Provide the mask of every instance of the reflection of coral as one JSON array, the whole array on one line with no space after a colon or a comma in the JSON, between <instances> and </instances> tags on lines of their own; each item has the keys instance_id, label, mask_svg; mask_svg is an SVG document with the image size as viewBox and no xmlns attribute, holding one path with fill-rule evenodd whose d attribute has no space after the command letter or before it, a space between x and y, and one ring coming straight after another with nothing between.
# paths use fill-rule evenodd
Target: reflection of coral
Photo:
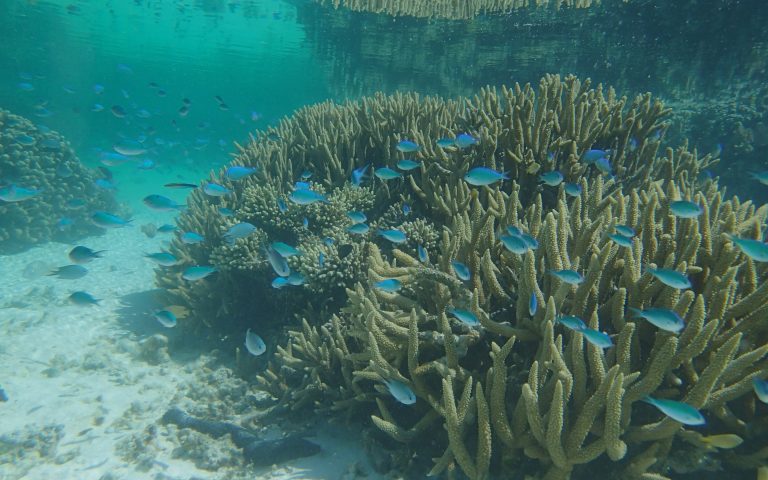
<instances>
[{"instance_id":1,"label":"reflection of coral","mask_svg":"<svg viewBox=\"0 0 768 480\"><path fill-rule=\"evenodd\" d=\"M529 0L467 0L459 2L448 0L376 0L314 0L322 4L330 4L337 8L342 7L357 11L380 13L397 16L431 17L453 19L467 19L484 14L497 13L504 13L517 9L529 7L574 8L586 8L599 4L601 0L537 0L533 2Z\"/></svg>"},{"instance_id":2,"label":"reflection of coral","mask_svg":"<svg viewBox=\"0 0 768 480\"><path fill-rule=\"evenodd\" d=\"M537 470L536 478L564 479L587 464L609 470L614 478L660 478L667 465L680 469L706 467L706 463L683 465L679 458L667 457L681 425L638 403L646 394L682 400L707 413L712 433L737 433L753 446L768 442L768 433L752 428L765 414L742 405L754 402L750 380L768 370L768 330L761 320L768 307L768 287L752 260L741 255L724 233L758 238L768 210L725 200L712 184L704 194L671 183L650 185L647 189L607 193L601 179L581 183L585 192L568 206L562 195L554 211L542 211L540 200L519 213L520 197L499 192L491 205L473 202L467 215L457 215L449 236L443 236L435 265L423 265L403 252L392 252L396 261L385 259L374 246L369 246L370 283L383 278L400 278L404 288L394 295L359 285L351 292L349 306L320 329L305 323L260 379L267 390L294 408L313 404L369 416L377 427L421 456L437 458L432 474L458 466L471 478L486 478L494 456L506 477L523 473L521 464ZM646 308L651 306L672 308L687 321L679 337L625 315L626 307ZM615 347L604 351L586 342L582 335L554 324L557 314L581 315L591 327L613 334ZM494 232L508 224L519 225L536 236L543 246L522 256L510 254L501 246ZM389 409L389 395L379 386L384 379L398 379L411 387L421 400L411 409ZM695 288L681 292L661 284L641 268L653 264L689 273ZM706 207L698 220L677 220L668 212L671 199L692 198ZM472 283L464 286L449 274L448 261L461 252L472 259ZM629 224L640 232L629 250L615 244L605 236L618 223ZM444 312L451 305L471 309L484 328L474 330L449 319ZM545 271L567 267L584 272L586 281L576 288L559 283ZM766 458L736 452L716 460L753 468ZM533 316L528 315L527 300L534 293L544 306ZM537 468L519 460L523 455L536 461ZM514 308L498 315L510 297Z\"/></svg>"},{"instance_id":3,"label":"reflection of coral","mask_svg":"<svg viewBox=\"0 0 768 480\"><path fill-rule=\"evenodd\" d=\"M90 223L89 217L94 210L113 210L115 203L111 195L95 186L96 177L81 164L65 140L58 133L37 127L28 120L0 109L0 186L11 184L24 188L42 190L35 197L19 202L0 202L0 250L13 250L27 248L33 244L50 240L71 240L100 230Z\"/></svg>"}]
</instances>

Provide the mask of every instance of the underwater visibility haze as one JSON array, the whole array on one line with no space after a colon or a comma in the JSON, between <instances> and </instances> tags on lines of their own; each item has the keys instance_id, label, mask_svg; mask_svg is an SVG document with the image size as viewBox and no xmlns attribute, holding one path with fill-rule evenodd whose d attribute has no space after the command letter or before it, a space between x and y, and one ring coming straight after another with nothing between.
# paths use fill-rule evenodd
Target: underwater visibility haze
<instances>
[{"instance_id":1,"label":"underwater visibility haze","mask_svg":"<svg viewBox=\"0 0 768 480\"><path fill-rule=\"evenodd\" d=\"M768 9L760 0L7 0L0 3L0 393L0 479L467 479L768 480L768 291Z\"/></svg>"}]
</instances>

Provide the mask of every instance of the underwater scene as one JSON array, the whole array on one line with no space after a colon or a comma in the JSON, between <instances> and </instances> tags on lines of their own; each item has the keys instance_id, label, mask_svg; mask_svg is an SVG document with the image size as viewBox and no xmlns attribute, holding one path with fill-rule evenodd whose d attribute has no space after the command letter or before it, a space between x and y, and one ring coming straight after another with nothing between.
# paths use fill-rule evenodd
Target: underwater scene
<instances>
[{"instance_id":1,"label":"underwater scene","mask_svg":"<svg viewBox=\"0 0 768 480\"><path fill-rule=\"evenodd\" d=\"M447 480L768 480L768 7L763 0L1 0L0 13L0 480L442 479Z\"/></svg>"}]
</instances>

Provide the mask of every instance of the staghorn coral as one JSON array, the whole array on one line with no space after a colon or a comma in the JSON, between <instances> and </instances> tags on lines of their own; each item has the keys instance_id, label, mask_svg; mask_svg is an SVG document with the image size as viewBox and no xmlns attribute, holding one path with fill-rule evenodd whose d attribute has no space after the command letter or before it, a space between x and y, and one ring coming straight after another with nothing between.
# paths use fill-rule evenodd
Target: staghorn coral
<instances>
[{"instance_id":1,"label":"staghorn coral","mask_svg":"<svg viewBox=\"0 0 768 480\"><path fill-rule=\"evenodd\" d=\"M89 216L95 210L113 210L116 204L111 194L96 187L94 183L97 177L78 160L68 143L60 134L34 125L28 120L0 108L0 186L12 184L29 189L40 189L41 193L29 199L18 202L5 202L0 199L0 251L11 252L26 248L38 243L52 240L67 241L102 231L90 223ZM66 223L58 223L63 219L68 219Z\"/></svg>"},{"instance_id":2,"label":"staghorn coral","mask_svg":"<svg viewBox=\"0 0 768 480\"><path fill-rule=\"evenodd\" d=\"M304 322L259 380L268 391L296 409L309 405L367 415L378 429L417 454L436 459L431 475L458 467L470 478L487 478L492 466L506 476L532 473L536 478L563 479L599 468L618 478L661 479L668 470L684 468L669 453L684 438L682 425L637 402L646 395L683 400L708 414L707 433L735 433L746 439L744 447L710 457L752 470L766 463L766 452L754 448L766 442L768 432L753 427L765 423L765 409L756 404L749 382L768 369L768 329L761 319L768 307L765 271L739 252L725 233L759 239L768 208L728 198L712 184L699 192L671 181L650 183L647 189L609 190L601 178L582 182L584 192L569 204L561 193L556 210L543 211L540 198L523 210L515 186L510 194L494 189L487 204L472 201L468 212L457 212L449 235L443 235L436 262L424 265L400 250L389 260L369 246L369 281L398 277L404 287L393 295L358 284L349 294L349 304L330 323L318 328ZM627 307L671 307L686 320L686 328L677 336L626 315ZM581 315L591 327L613 334L615 347L604 351L584 341L583 334L563 329L554 322L558 314ZM522 226L537 237L542 246L521 256L505 251L496 238L496 228L511 224ZM642 270L648 264L688 272L695 288L681 291L667 287ZM380 381L394 378L410 386L420 399L415 406L395 409ZM679 198L693 198L705 208L699 219L676 219L669 211L669 202ZM621 222L639 230L631 249L619 247L604 235ZM472 282L463 284L451 275L447 261L459 254L471 256ZM483 327L474 330L445 316L450 304L472 309ZM576 288L547 275L546 269L573 268L583 272L586 280ZM531 318L525 299L532 293L541 297L543 307ZM513 307L497 313L511 298ZM445 435L434 434L442 423Z\"/></svg>"}]
</instances>

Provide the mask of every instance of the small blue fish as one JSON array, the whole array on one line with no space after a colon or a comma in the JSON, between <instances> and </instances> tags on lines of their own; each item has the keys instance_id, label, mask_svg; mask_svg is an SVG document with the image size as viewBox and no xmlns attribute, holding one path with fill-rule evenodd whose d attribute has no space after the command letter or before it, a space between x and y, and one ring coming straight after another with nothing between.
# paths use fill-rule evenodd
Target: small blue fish
<instances>
[{"instance_id":1,"label":"small blue fish","mask_svg":"<svg viewBox=\"0 0 768 480\"><path fill-rule=\"evenodd\" d=\"M354 187L358 187L360 186L367 170L369 166L369 164L366 165L352 171L351 176L351 181Z\"/></svg>"},{"instance_id":2,"label":"small blue fish","mask_svg":"<svg viewBox=\"0 0 768 480\"><path fill-rule=\"evenodd\" d=\"M582 283L585 279L581 274L575 271L566 269L564 270L549 270L549 273L565 283L573 285L577 285Z\"/></svg>"},{"instance_id":3,"label":"small blue fish","mask_svg":"<svg viewBox=\"0 0 768 480\"><path fill-rule=\"evenodd\" d=\"M308 170L305 170L301 173L300 178L303 180L309 180L312 176L312 172Z\"/></svg>"},{"instance_id":4,"label":"small blue fish","mask_svg":"<svg viewBox=\"0 0 768 480\"><path fill-rule=\"evenodd\" d=\"M502 243L506 249L513 253L518 254L524 254L529 248L527 243L519 236L501 235L499 238Z\"/></svg>"},{"instance_id":5,"label":"small blue fish","mask_svg":"<svg viewBox=\"0 0 768 480\"><path fill-rule=\"evenodd\" d=\"M44 190L40 189L28 189L11 184L6 186L0 187L0 200L7 202L18 202L30 199L40 194Z\"/></svg>"},{"instance_id":6,"label":"small blue fish","mask_svg":"<svg viewBox=\"0 0 768 480\"><path fill-rule=\"evenodd\" d=\"M455 147L455 140L450 138L444 137L442 138L441 138L436 141L436 145L444 149L449 148Z\"/></svg>"},{"instance_id":7,"label":"small blue fish","mask_svg":"<svg viewBox=\"0 0 768 480\"><path fill-rule=\"evenodd\" d=\"M382 167L375 170L374 175L384 181L400 178L402 177L402 174L388 167Z\"/></svg>"},{"instance_id":8,"label":"small blue fish","mask_svg":"<svg viewBox=\"0 0 768 480\"><path fill-rule=\"evenodd\" d=\"M222 237L227 244L231 245L235 244L236 240L247 237L256 231L257 227L250 223L246 222L241 222L236 224L231 227L224 233Z\"/></svg>"},{"instance_id":9,"label":"small blue fish","mask_svg":"<svg viewBox=\"0 0 768 480\"><path fill-rule=\"evenodd\" d=\"M426 250L421 244L417 245L417 254L420 262L424 263L428 262L428 254Z\"/></svg>"},{"instance_id":10,"label":"small blue fish","mask_svg":"<svg viewBox=\"0 0 768 480\"><path fill-rule=\"evenodd\" d=\"M468 172L463 178L468 184L475 186L485 186L493 184L499 181L509 180L508 172L501 172L485 167L475 167Z\"/></svg>"},{"instance_id":11,"label":"small blue fish","mask_svg":"<svg viewBox=\"0 0 768 480\"><path fill-rule=\"evenodd\" d=\"M305 189L306 190L310 189L311 187L310 183L301 181L298 181L294 183L294 189L297 190Z\"/></svg>"},{"instance_id":12,"label":"small blue fish","mask_svg":"<svg viewBox=\"0 0 768 480\"><path fill-rule=\"evenodd\" d=\"M583 334L585 339L590 343L595 346L603 349L612 347L614 345L612 340L609 335L603 332L596 330L588 328L583 329L578 331Z\"/></svg>"},{"instance_id":13,"label":"small blue fish","mask_svg":"<svg viewBox=\"0 0 768 480\"><path fill-rule=\"evenodd\" d=\"M561 172L554 170L556 171L551 171L540 175L539 180L543 183L549 186L555 187L559 185L563 182L564 178Z\"/></svg>"},{"instance_id":14,"label":"small blue fish","mask_svg":"<svg viewBox=\"0 0 768 480\"><path fill-rule=\"evenodd\" d=\"M421 147L416 143L409 140L402 140L397 143L396 148L399 151L403 153L410 153L418 151Z\"/></svg>"},{"instance_id":15,"label":"small blue fish","mask_svg":"<svg viewBox=\"0 0 768 480\"><path fill-rule=\"evenodd\" d=\"M225 187L221 185L213 183L206 183L202 188L205 194L214 197L220 197L228 195L232 193L232 191Z\"/></svg>"},{"instance_id":16,"label":"small blue fish","mask_svg":"<svg viewBox=\"0 0 768 480\"><path fill-rule=\"evenodd\" d=\"M278 276L271 282L271 286L276 289L280 289L288 285L289 285L289 283L287 277L284 277Z\"/></svg>"},{"instance_id":17,"label":"small blue fish","mask_svg":"<svg viewBox=\"0 0 768 480\"><path fill-rule=\"evenodd\" d=\"M182 274L182 278L189 281L197 281L203 279L208 276L217 271L216 267L210 266L201 266L191 266L185 269Z\"/></svg>"},{"instance_id":18,"label":"small blue fish","mask_svg":"<svg viewBox=\"0 0 768 480\"><path fill-rule=\"evenodd\" d=\"M68 265L57 268L46 275L51 276L55 276L61 279L65 279L70 280L78 279L83 277L89 272L86 268L81 265Z\"/></svg>"},{"instance_id":19,"label":"small blue fish","mask_svg":"<svg viewBox=\"0 0 768 480\"><path fill-rule=\"evenodd\" d=\"M143 170L150 170L154 168L155 167L155 163L152 159L146 158L141 160L139 164L137 166L138 169Z\"/></svg>"},{"instance_id":20,"label":"small blue fish","mask_svg":"<svg viewBox=\"0 0 768 480\"><path fill-rule=\"evenodd\" d=\"M458 278L464 281L469 281L471 277L471 273L468 267L462 263L453 259L451 262L454 271Z\"/></svg>"},{"instance_id":21,"label":"small blue fish","mask_svg":"<svg viewBox=\"0 0 768 480\"><path fill-rule=\"evenodd\" d=\"M104 110L105 107L102 104L98 103L94 103L91 108L91 112L98 113Z\"/></svg>"},{"instance_id":22,"label":"small blue fish","mask_svg":"<svg viewBox=\"0 0 768 480\"><path fill-rule=\"evenodd\" d=\"M350 211L346 213L348 214L347 215L354 224L364 223L367 219L367 217L364 212L356 211Z\"/></svg>"},{"instance_id":23,"label":"small blue fish","mask_svg":"<svg viewBox=\"0 0 768 480\"><path fill-rule=\"evenodd\" d=\"M374 287L380 290L391 293L397 292L401 289L402 285L401 281L396 279L387 279L374 283Z\"/></svg>"},{"instance_id":24,"label":"small blue fish","mask_svg":"<svg viewBox=\"0 0 768 480\"><path fill-rule=\"evenodd\" d=\"M95 179L94 184L95 186L103 190L115 190L116 188L115 184L110 180L104 178L100 178L96 180Z\"/></svg>"},{"instance_id":25,"label":"small blue fish","mask_svg":"<svg viewBox=\"0 0 768 480\"><path fill-rule=\"evenodd\" d=\"M166 252L158 252L154 253L151 253L143 255L154 263L161 266L165 267L169 267L174 266L180 263L177 257L170 253Z\"/></svg>"},{"instance_id":26,"label":"small blue fish","mask_svg":"<svg viewBox=\"0 0 768 480\"><path fill-rule=\"evenodd\" d=\"M27 82L21 82L17 84L17 87L21 90L27 92L34 91L34 87L31 83Z\"/></svg>"},{"instance_id":27,"label":"small blue fish","mask_svg":"<svg viewBox=\"0 0 768 480\"><path fill-rule=\"evenodd\" d=\"M228 208L224 207L219 207L218 210L219 214L220 214L225 217L231 217L234 215L234 211Z\"/></svg>"},{"instance_id":28,"label":"small blue fish","mask_svg":"<svg viewBox=\"0 0 768 480\"><path fill-rule=\"evenodd\" d=\"M157 231L161 233L169 233L174 232L177 228L177 227L171 224L164 224L159 227L158 227Z\"/></svg>"},{"instance_id":29,"label":"small blue fish","mask_svg":"<svg viewBox=\"0 0 768 480\"><path fill-rule=\"evenodd\" d=\"M325 264L325 254L321 252L320 252L318 256L318 266L321 268L323 268Z\"/></svg>"},{"instance_id":30,"label":"small blue fish","mask_svg":"<svg viewBox=\"0 0 768 480\"><path fill-rule=\"evenodd\" d=\"M478 139L466 133L460 133L456 138L454 143L458 148L463 149L470 147L479 143Z\"/></svg>"},{"instance_id":31,"label":"small blue fish","mask_svg":"<svg viewBox=\"0 0 768 480\"><path fill-rule=\"evenodd\" d=\"M74 220L68 217L61 217L56 223L56 225L59 231L64 231L69 229L74 224Z\"/></svg>"},{"instance_id":32,"label":"small blue fish","mask_svg":"<svg viewBox=\"0 0 768 480\"><path fill-rule=\"evenodd\" d=\"M764 171L756 172L748 172L748 175L752 178L758 181L764 185L768 185L768 170Z\"/></svg>"},{"instance_id":33,"label":"small blue fish","mask_svg":"<svg viewBox=\"0 0 768 480\"><path fill-rule=\"evenodd\" d=\"M687 276L674 270L661 268L655 269L648 266L647 272L652 275L664 284L673 288L682 289L687 289L693 287Z\"/></svg>"},{"instance_id":34,"label":"small blue fish","mask_svg":"<svg viewBox=\"0 0 768 480\"><path fill-rule=\"evenodd\" d=\"M753 388L759 400L764 403L768 405L768 381L755 377L752 380Z\"/></svg>"},{"instance_id":35,"label":"small blue fish","mask_svg":"<svg viewBox=\"0 0 768 480\"><path fill-rule=\"evenodd\" d=\"M153 313L153 317L163 326L167 328L174 328L177 324L177 319L176 315L172 312L168 310L158 310Z\"/></svg>"},{"instance_id":36,"label":"small blue fish","mask_svg":"<svg viewBox=\"0 0 768 480\"><path fill-rule=\"evenodd\" d=\"M474 326L479 325L479 321L475 315L475 314L470 311L460 309L448 308L447 313L451 314L457 319L469 326Z\"/></svg>"},{"instance_id":37,"label":"small blue fish","mask_svg":"<svg viewBox=\"0 0 768 480\"><path fill-rule=\"evenodd\" d=\"M578 197L582 194L583 190L582 186L580 184L572 183L565 183L564 187L565 193L569 196L574 197Z\"/></svg>"},{"instance_id":38,"label":"small blue fish","mask_svg":"<svg viewBox=\"0 0 768 480\"><path fill-rule=\"evenodd\" d=\"M239 166L229 166L225 172L225 176L228 180L232 181L236 181L240 180L257 172L257 167Z\"/></svg>"},{"instance_id":39,"label":"small blue fish","mask_svg":"<svg viewBox=\"0 0 768 480\"><path fill-rule=\"evenodd\" d=\"M323 238L323 244L329 247L333 245L334 243L334 239L330 237L327 237Z\"/></svg>"},{"instance_id":40,"label":"small blue fish","mask_svg":"<svg viewBox=\"0 0 768 480\"><path fill-rule=\"evenodd\" d=\"M292 256L298 256L303 254L299 250L285 243L281 242L274 242L270 245L274 250L284 258L288 258Z\"/></svg>"},{"instance_id":41,"label":"small blue fish","mask_svg":"<svg viewBox=\"0 0 768 480\"><path fill-rule=\"evenodd\" d=\"M132 220L125 220L113 214L103 211L96 211L91 215L91 219L94 224L102 228L118 228L123 227L129 224Z\"/></svg>"},{"instance_id":42,"label":"small blue fish","mask_svg":"<svg viewBox=\"0 0 768 480\"><path fill-rule=\"evenodd\" d=\"M369 229L370 229L368 225L364 223L356 223L346 229L348 232L359 235L363 235L368 233Z\"/></svg>"},{"instance_id":43,"label":"small blue fish","mask_svg":"<svg viewBox=\"0 0 768 480\"><path fill-rule=\"evenodd\" d=\"M529 300L528 308L529 314L532 317L536 314L538 305L538 301L537 297L535 293L531 293Z\"/></svg>"},{"instance_id":44,"label":"small blue fish","mask_svg":"<svg viewBox=\"0 0 768 480\"><path fill-rule=\"evenodd\" d=\"M391 395L399 402L405 405L411 405L416 402L417 398L412 389L405 384L397 380L391 379L385 379L384 382Z\"/></svg>"},{"instance_id":45,"label":"small blue fish","mask_svg":"<svg viewBox=\"0 0 768 480\"><path fill-rule=\"evenodd\" d=\"M523 232L521 232L519 236L529 249L530 249L534 250L538 248L539 244L537 240L534 237L527 233Z\"/></svg>"},{"instance_id":46,"label":"small blue fish","mask_svg":"<svg viewBox=\"0 0 768 480\"><path fill-rule=\"evenodd\" d=\"M196 232L185 232L180 236L180 240L185 244L196 244L200 243L204 241L204 237Z\"/></svg>"},{"instance_id":47,"label":"small blue fish","mask_svg":"<svg viewBox=\"0 0 768 480\"><path fill-rule=\"evenodd\" d=\"M574 331L582 331L587 329L587 325L585 323L580 317L572 315L567 315L565 316L558 316L556 319L556 323L561 324L566 327Z\"/></svg>"},{"instance_id":48,"label":"small blue fish","mask_svg":"<svg viewBox=\"0 0 768 480\"><path fill-rule=\"evenodd\" d=\"M74 304L79 306L83 306L98 305L100 300L93 297L90 293L83 291L76 291L71 294L68 298L69 301Z\"/></svg>"},{"instance_id":49,"label":"small blue fish","mask_svg":"<svg viewBox=\"0 0 768 480\"><path fill-rule=\"evenodd\" d=\"M647 395L641 400L652 405L668 417L685 425L694 426L704 425L706 421L702 414L695 408L683 402L665 399L656 399Z\"/></svg>"},{"instance_id":50,"label":"small blue fish","mask_svg":"<svg viewBox=\"0 0 768 480\"><path fill-rule=\"evenodd\" d=\"M585 152L582 159L586 164L596 163L595 162L602 158L608 158L609 152L604 150L596 149L592 149Z\"/></svg>"},{"instance_id":51,"label":"small blue fish","mask_svg":"<svg viewBox=\"0 0 768 480\"><path fill-rule=\"evenodd\" d=\"M632 248L633 244L631 238L618 234L609 234L608 237L618 245L622 247Z\"/></svg>"},{"instance_id":52,"label":"small blue fish","mask_svg":"<svg viewBox=\"0 0 768 480\"><path fill-rule=\"evenodd\" d=\"M616 225L615 228L616 232L621 235L628 238L633 238L636 234L635 230L631 227L626 225Z\"/></svg>"},{"instance_id":53,"label":"small blue fish","mask_svg":"<svg viewBox=\"0 0 768 480\"><path fill-rule=\"evenodd\" d=\"M275 273L281 277L288 277L290 274L290 267L285 258L281 255L273 248L270 246L265 247L265 253L269 262Z\"/></svg>"},{"instance_id":54,"label":"small blue fish","mask_svg":"<svg viewBox=\"0 0 768 480\"><path fill-rule=\"evenodd\" d=\"M385 230L379 229L377 232L378 235L384 238L389 241L397 244L405 242L407 239L406 234L400 230L396 229L391 229Z\"/></svg>"},{"instance_id":55,"label":"small blue fish","mask_svg":"<svg viewBox=\"0 0 768 480\"><path fill-rule=\"evenodd\" d=\"M728 237L734 244L736 244L743 253L752 259L758 262L768 262L768 244L765 243L758 240L739 238L729 234Z\"/></svg>"},{"instance_id":56,"label":"small blue fish","mask_svg":"<svg viewBox=\"0 0 768 480\"><path fill-rule=\"evenodd\" d=\"M404 216L408 216L411 212L411 206L407 203L403 203L402 207L402 211Z\"/></svg>"},{"instance_id":57,"label":"small blue fish","mask_svg":"<svg viewBox=\"0 0 768 480\"><path fill-rule=\"evenodd\" d=\"M312 204L317 202L330 203L324 195L314 191L306 189L301 189L299 190L294 190L289 196L289 200L296 204L303 205L307 205Z\"/></svg>"},{"instance_id":58,"label":"small blue fish","mask_svg":"<svg viewBox=\"0 0 768 480\"><path fill-rule=\"evenodd\" d=\"M309 227L309 219L306 217L304 217L302 221L302 224L303 228L308 229Z\"/></svg>"},{"instance_id":59,"label":"small blue fish","mask_svg":"<svg viewBox=\"0 0 768 480\"><path fill-rule=\"evenodd\" d=\"M676 333L680 332L685 326L683 319L673 310L662 308L650 308L643 310L631 307L628 308L634 315L632 316L643 318L652 324L661 329L669 332Z\"/></svg>"},{"instance_id":60,"label":"small blue fish","mask_svg":"<svg viewBox=\"0 0 768 480\"><path fill-rule=\"evenodd\" d=\"M246 348L251 355L258 356L263 354L266 350L266 345L263 339L258 335L254 333L249 329L247 329L245 342Z\"/></svg>"},{"instance_id":61,"label":"small blue fish","mask_svg":"<svg viewBox=\"0 0 768 480\"><path fill-rule=\"evenodd\" d=\"M180 204L169 198L165 196L156 194L152 194L144 197L143 202L150 208L154 210L160 211L164 211L181 210L186 208L186 205Z\"/></svg>"},{"instance_id":62,"label":"small blue fish","mask_svg":"<svg viewBox=\"0 0 768 480\"><path fill-rule=\"evenodd\" d=\"M608 158L603 157L595 161L594 164L598 170L602 173L609 176L612 172L612 168L610 162Z\"/></svg>"},{"instance_id":63,"label":"small blue fish","mask_svg":"<svg viewBox=\"0 0 768 480\"><path fill-rule=\"evenodd\" d=\"M286 204L284 200L282 199L277 199L277 203L279 211L282 213L288 212L287 211L288 209Z\"/></svg>"},{"instance_id":64,"label":"small blue fish","mask_svg":"<svg viewBox=\"0 0 768 480\"><path fill-rule=\"evenodd\" d=\"M409 159L403 159L398 161L396 165L400 170L409 171L420 167L420 162Z\"/></svg>"},{"instance_id":65,"label":"small blue fish","mask_svg":"<svg viewBox=\"0 0 768 480\"><path fill-rule=\"evenodd\" d=\"M29 135L23 134L19 134L14 137L15 142L23 146L32 146L36 144L37 140L33 137Z\"/></svg>"},{"instance_id":66,"label":"small blue fish","mask_svg":"<svg viewBox=\"0 0 768 480\"><path fill-rule=\"evenodd\" d=\"M304 284L305 283L305 279L303 275L301 273L297 272L291 272L288 277L286 277L288 284L295 286L300 286Z\"/></svg>"},{"instance_id":67,"label":"small blue fish","mask_svg":"<svg viewBox=\"0 0 768 480\"><path fill-rule=\"evenodd\" d=\"M670 203L670 211L676 216L682 218L695 218L703 213L703 208L699 205L695 203L689 201L683 200L678 201L674 201Z\"/></svg>"},{"instance_id":68,"label":"small blue fish","mask_svg":"<svg viewBox=\"0 0 768 480\"><path fill-rule=\"evenodd\" d=\"M88 263L94 260L94 259L101 258L100 254L105 251L95 251L87 247L83 246L76 246L69 252L68 256L71 261L76 264L83 264Z\"/></svg>"},{"instance_id":69,"label":"small blue fish","mask_svg":"<svg viewBox=\"0 0 768 480\"><path fill-rule=\"evenodd\" d=\"M511 236L515 236L520 237L523 235L523 231L519 228L515 226L511 225L506 227L507 233Z\"/></svg>"}]
</instances>

